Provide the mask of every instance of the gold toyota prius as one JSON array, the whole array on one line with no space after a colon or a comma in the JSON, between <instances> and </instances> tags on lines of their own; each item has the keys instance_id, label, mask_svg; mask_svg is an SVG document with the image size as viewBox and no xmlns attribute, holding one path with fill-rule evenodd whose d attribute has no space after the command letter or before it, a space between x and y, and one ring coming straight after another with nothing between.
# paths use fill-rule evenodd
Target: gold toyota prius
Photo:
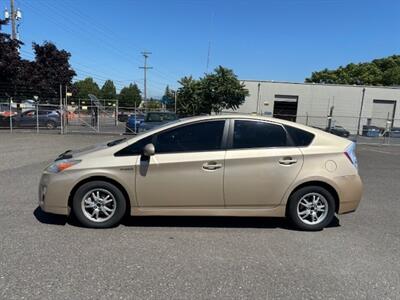
<instances>
[{"instance_id":1,"label":"gold toyota prius","mask_svg":"<svg viewBox=\"0 0 400 300\"><path fill-rule=\"evenodd\" d=\"M218 115L182 119L142 133L130 139L121 139L78 151L66 151L44 170L39 187L39 205L45 212L68 215L72 212L84 227L105 228L117 225L126 214L141 216L157 215L192 216L219 216L288 217L294 225L303 230L320 230L331 222L335 214L341 214L355 211L360 201L362 193L362 184L358 173L354 142L307 126L278 119L244 115Z\"/></svg>"}]
</instances>

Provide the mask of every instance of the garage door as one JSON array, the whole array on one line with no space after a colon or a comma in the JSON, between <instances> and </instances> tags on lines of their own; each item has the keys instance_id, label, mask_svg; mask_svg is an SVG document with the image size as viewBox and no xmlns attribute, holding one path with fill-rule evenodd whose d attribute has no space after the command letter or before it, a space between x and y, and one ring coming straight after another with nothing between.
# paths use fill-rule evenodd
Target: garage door
<instances>
[{"instance_id":1,"label":"garage door","mask_svg":"<svg viewBox=\"0 0 400 300\"><path fill-rule=\"evenodd\" d=\"M386 128L388 120L392 122L393 122L394 115L395 111L396 101L392 100L373 100L372 120L372 124L379 127Z\"/></svg>"}]
</instances>

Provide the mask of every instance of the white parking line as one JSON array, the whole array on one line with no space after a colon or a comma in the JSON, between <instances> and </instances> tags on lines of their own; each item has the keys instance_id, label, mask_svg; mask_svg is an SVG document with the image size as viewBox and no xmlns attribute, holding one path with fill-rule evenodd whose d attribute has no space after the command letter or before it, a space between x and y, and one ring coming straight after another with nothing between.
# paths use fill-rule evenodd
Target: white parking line
<instances>
[{"instance_id":1,"label":"white parking line","mask_svg":"<svg viewBox=\"0 0 400 300\"><path fill-rule=\"evenodd\" d=\"M363 149L365 150L375 152L394 155L399 155L399 153L396 153L384 151L372 149Z\"/></svg>"}]
</instances>

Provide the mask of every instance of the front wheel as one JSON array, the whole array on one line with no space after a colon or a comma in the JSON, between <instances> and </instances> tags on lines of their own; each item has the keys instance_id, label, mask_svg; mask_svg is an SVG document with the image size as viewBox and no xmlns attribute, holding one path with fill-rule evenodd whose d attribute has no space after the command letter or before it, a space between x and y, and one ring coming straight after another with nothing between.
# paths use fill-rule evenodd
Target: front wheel
<instances>
[{"instance_id":1,"label":"front wheel","mask_svg":"<svg viewBox=\"0 0 400 300\"><path fill-rule=\"evenodd\" d=\"M322 229L331 223L335 212L335 200L329 191L319 186L307 186L302 188L301 188L292 194L289 199L288 210L288 216L295 226L302 230L316 231Z\"/></svg>"},{"instance_id":2,"label":"front wheel","mask_svg":"<svg viewBox=\"0 0 400 300\"><path fill-rule=\"evenodd\" d=\"M56 128L56 123L53 121L47 121L45 125L47 129L51 130Z\"/></svg>"},{"instance_id":3,"label":"front wheel","mask_svg":"<svg viewBox=\"0 0 400 300\"><path fill-rule=\"evenodd\" d=\"M84 226L94 228L107 228L112 227L118 224L126 213L126 201L122 192L114 185L108 182L102 181L93 181L84 184L78 188L73 198L73 207L72 207L74 214L80 223Z\"/></svg>"}]
</instances>

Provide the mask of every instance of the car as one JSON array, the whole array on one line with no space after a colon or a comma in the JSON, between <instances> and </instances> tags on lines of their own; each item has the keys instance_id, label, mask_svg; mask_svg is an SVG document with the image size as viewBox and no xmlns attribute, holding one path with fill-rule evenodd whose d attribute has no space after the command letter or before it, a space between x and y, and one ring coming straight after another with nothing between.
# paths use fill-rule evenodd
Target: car
<instances>
[{"instance_id":1,"label":"car","mask_svg":"<svg viewBox=\"0 0 400 300\"><path fill-rule=\"evenodd\" d=\"M350 132L341 126L337 125L333 126L331 128L327 127L325 130L330 133L338 136L345 137L347 137L346 138L350 136Z\"/></svg>"},{"instance_id":2,"label":"car","mask_svg":"<svg viewBox=\"0 0 400 300\"><path fill-rule=\"evenodd\" d=\"M219 216L288 217L294 225L303 230L320 230L331 223L335 214L351 213L357 209L362 195L362 183L358 173L355 145L352 141L332 135L323 131L288 121L258 116L238 115L217 115L182 119L139 134L130 139L124 138L76 152L69 150L61 154L44 170L39 183L39 205L44 212L66 215L72 213L84 227L103 228L117 226L126 214L136 216Z\"/></svg>"},{"instance_id":3,"label":"car","mask_svg":"<svg viewBox=\"0 0 400 300\"><path fill-rule=\"evenodd\" d=\"M145 118L143 114L131 114L128 118L126 124L126 133L130 134L133 133L137 133L139 129L140 124L144 121Z\"/></svg>"},{"instance_id":4,"label":"car","mask_svg":"<svg viewBox=\"0 0 400 300\"><path fill-rule=\"evenodd\" d=\"M127 122L128 119L130 115L130 113L126 111L120 110L118 113L117 117L119 122Z\"/></svg>"},{"instance_id":5,"label":"car","mask_svg":"<svg viewBox=\"0 0 400 300\"><path fill-rule=\"evenodd\" d=\"M11 111L10 109L10 105L7 103L0 103L0 116L4 116L6 117L13 116L17 114L17 109L11 106Z\"/></svg>"},{"instance_id":6,"label":"car","mask_svg":"<svg viewBox=\"0 0 400 300\"><path fill-rule=\"evenodd\" d=\"M7 116L0 114L0 129L10 128L10 118L11 117Z\"/></svg>"},{"instance_id":7,"label":"car","mask_svg":"<svg viewBox=\"0 0 400 300\"><path fill-rule=\"evenodd\" d=\"M48 129L54 129L61 125L61 120L59 111L53 110L27 110L20 114L13 116L13 126L21 128L29 128L36 127L38 123L40 127L45 127Z\"/></svg>"},{"instance_id":8,"label":"car","mask_svg":"<svg viewBox=\"0 0 400 300\"><path fill-rule=\"evenodd\" d=\"M368 137L379 137L382 132L383 134L384 129L376 126L370 125L363 125L362 130L362 135Z\"/></svg>"},{"instance_id":9,"label":"car","mask_svg":"<svg viewBox=\"0 0 400 300\"><path fill-rule=\"evenodd\" d=\"M144 121L140 123L139 130L140 132L149 130L160 126L170 122L176 121L178 118L176 114L172 112L149 112L145 114Z\"/></svg>"},{"instance_id":10,"label":"car","mask_svg":"<svg viewBox=\"0 0 400 300\"><path fill-rule=\"evenodd\" d=\"M392 127L391 129L384 132L383 135L385 137L392 137L396 138L400 137L400 127Z\"/></svg>"}]
</instances>

